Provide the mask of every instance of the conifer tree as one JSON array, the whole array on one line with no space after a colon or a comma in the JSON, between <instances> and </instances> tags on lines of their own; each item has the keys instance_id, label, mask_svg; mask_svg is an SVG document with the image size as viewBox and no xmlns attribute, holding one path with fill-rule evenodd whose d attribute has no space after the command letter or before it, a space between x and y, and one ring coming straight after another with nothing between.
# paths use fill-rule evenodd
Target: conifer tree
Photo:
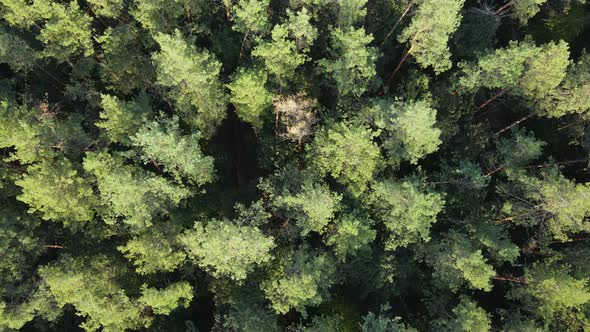
<instances>
[{"instance_id":1,"label":"conifer tree","mask_svg":"<svg viewBox=\"0 0 590 332\"><path fill-rule=\"evenodd\" d=\"M152 58L156 69L158 84L169 89L169 93L176 103L177 107L182 111L184 121L194 125L206 136L212 135L217 125L222 121L225 116L226 97L222 86L218 79L221 65L214 55L205 50L200 52L195 46L185 40L178 30L174 35L159 34L154 37L160 46L160 51L154 54Z\"/></svg>"}]
</instances>

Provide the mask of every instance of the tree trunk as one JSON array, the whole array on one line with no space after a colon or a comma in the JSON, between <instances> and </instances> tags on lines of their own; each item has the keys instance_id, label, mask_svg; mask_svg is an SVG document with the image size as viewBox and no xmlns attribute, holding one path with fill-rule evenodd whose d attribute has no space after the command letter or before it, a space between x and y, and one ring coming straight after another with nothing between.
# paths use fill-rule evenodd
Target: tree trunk
<instances>
[{"instance_id":1,"label":"tree trunk","mask_svg":"<svg viewBox=\"0 0 590 332\"><path fill-rule=\"evenodd\" d=\"M497 132L495 133L498 135L508 130L522 122L530 118L535 115L536 115L536 112L534 112L516 121L508 126L503 128Z\"/></svg>"},{"instance_id":2,"label":"tree trunk","mask_svg":"<svg viewBox=\"0 0 590 332\"><path fill-rule=\"evenodd\" d=\"M381 45L381 49L394 31L399 24L400 24L403 19L407 14L413 5L414 4L414 0L412 0L407 6L403 13L395 24L384 38L382 43Z\"/></svg>"},{"instance_id":3,"label":"tree trunk","mask_svg":"<svg viewBox=\"0 0 590 332\"><path fill-rule=\"evenodd\" d=\"M410 54L413 48L413 46L408 49L408 50L402 58L400 62L390 76L387 81L385 85L385 86L389 86L391 83L393 79L402 66L405 61Z\"/></svg>"}]
</instances>

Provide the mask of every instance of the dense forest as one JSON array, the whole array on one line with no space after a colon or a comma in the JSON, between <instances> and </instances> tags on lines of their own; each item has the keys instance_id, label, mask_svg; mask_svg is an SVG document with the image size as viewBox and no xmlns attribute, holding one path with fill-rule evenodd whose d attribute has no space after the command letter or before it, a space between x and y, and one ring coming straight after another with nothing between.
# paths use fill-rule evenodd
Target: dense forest
<instances>
[{"instance_id":1,"label":"dense forest","mask_svg":"<svg viewBox=\"0 0 590 332\"><path fill-rule=\"evenodd\" d=\"M590 331L590 2L575 0L0 0L0 331L179 331L292 332L357 331L363 332L460 331Z\"/></svg>"}]
</instances>

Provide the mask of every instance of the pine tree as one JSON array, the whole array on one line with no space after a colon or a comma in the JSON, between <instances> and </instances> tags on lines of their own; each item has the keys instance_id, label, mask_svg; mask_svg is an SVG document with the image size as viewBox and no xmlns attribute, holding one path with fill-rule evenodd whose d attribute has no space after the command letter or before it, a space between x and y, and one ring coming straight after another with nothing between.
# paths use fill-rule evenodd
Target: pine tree
<instances>
[{"instance_id":1,"label":"pine tree","mask_svg":"<svg viewBox=\"0 0 590 332\"><path fill-rule=\"evenodd\" d=\"M83 223L91 221L95 215L94 208L97 203L90 181L68 160L64 158L59 158L55 160L31 165L27 169L27 173L15 183L22 188L22 194L18 196L19 200L26 203L30 206L29 213L40 211L43 219L63 222L67 226L76 229Z\"/></svg>"},{"instance_id":2,"label":"pine tree","mask_svg":"<svg viewBox=\"0 0 590 332\"><path fill-rule=\"evenodd\" d=\"M195 46L185 40L178 30L174 35L159 34L154 37L160 46L160 51L154 54L152 58L156 68L158 84L170 89L169 93L182 113L185 122L195 125L207 138L213 134L216 126L225 118L226 110L226 97L222 86L218 79L221 65L210 52L197 50Z\"/></svg>"},{"instance_id":3,"label":"pine tree","mask_svg":"<svg viewBox=\"0 0 590 332\"><path fill-rule=\"evenodd\" d=\"M173 175L177 182L181 182L183 178L187 178L190 183L201 186L214 180L214 173L213 158L208 156L204 156L199 146L200 135L197 131L190 135L183 135L180 130L178 118L174 117L171 119L161 119L157 121L148 122L137 131L135 135L131 137L132 144L139 148L142 159L145 164L154 163L158 165L162 165L161 169Z\"/></svg>"},{"instance_id":4,"label":"pine tree","mask_svg":"<svg viewBox=\"0 0 590 332\"><path fill-rule=\"evenodd\" d=\"M339 123L321 131L315 138L308 155L308 160L323 174L329 174L340 183L346 186L354 196L359 196L366 188L369 181L371 181L381 161L379 148L372 141L374 134L371 130L365 128Z\"/></svg>"},{"instance_id":5,"label":"pine tree","mask_svg":"<svg viewBox=\"0 0 590 332\"><path fill-rule=\"evenodd\" d=\"M377 58L377 52L375 48L368 46L373 40L372 36L367 34L363 28L342 30L338 28L332 30L332 45L330 49L333 56L334 60L321 59L317 64L334 79L339 95L358 97L365 93L370 86L372 80L376 74L375 67L375 62Z\"/></svg>"},{"instance_id":6,"label":"pine tree","mask_svg":"<svg viewBox=\"0 0 590 332\"><path fill-rule=\"evenodd\" d=\"M250 226L233 224L229 221L210 220L206 225L197 221L193 229L186 231L179 239L192 260L216 278L227 277L234 280L242 280L258 265L268 262L272 257L270 251L275 245L272 237L267 237L258 229Z\"/></svg>"},{"instance_id":7,"label":"pine tree","mask_svg":"<svg viewBox=\"0 0 590 332\"><path fill-rule=\"evenodd\" d=\"M424 68L431 67L438 74L446 71L452 67L448 42L450 35L458 28L461 18L460 11L465 0L446 0L442 1L432 0L424 0L420 4L409 26L404 29L398 37L399 43L409 43L409 47L402 59L400 63L391 75L388 81L392 79L410 53L415 58L420 67Z\"/></svg>"},{"instance_id":8,"label":"pine tree","mask_svg":"<svg viewBox=\"0 0 590 332\"><path fill-rule=\"evenodd\" d=\"M236 113L240 119L251 124L255 128L259 130L263 127L263 120L262 118L272 105L273 97L271 93L267 90L265 86L267 82L267 75L264 71L255 69L241 69L235 74L231 83L227 85L231 93L230 102L236 107Z\"/></svg>"}]
</instances>

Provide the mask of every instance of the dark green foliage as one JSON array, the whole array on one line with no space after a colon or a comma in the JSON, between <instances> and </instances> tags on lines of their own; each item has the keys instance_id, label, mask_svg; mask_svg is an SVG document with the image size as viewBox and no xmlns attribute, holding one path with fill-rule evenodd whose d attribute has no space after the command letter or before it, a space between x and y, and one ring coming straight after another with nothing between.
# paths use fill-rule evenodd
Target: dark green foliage
<instances>
[{"instance_id":1,"label":"dark green foliage","mask_svg":"<svg viewBox=\"0 0 590 332\"><path fill-rule=\"evenodd\" d=\"M90 0L0 0L0 331L84 331L343 332L487 331L574 332L590 330L590 20L590 2L581 0Z\"/></svg>"}]
</instances>

